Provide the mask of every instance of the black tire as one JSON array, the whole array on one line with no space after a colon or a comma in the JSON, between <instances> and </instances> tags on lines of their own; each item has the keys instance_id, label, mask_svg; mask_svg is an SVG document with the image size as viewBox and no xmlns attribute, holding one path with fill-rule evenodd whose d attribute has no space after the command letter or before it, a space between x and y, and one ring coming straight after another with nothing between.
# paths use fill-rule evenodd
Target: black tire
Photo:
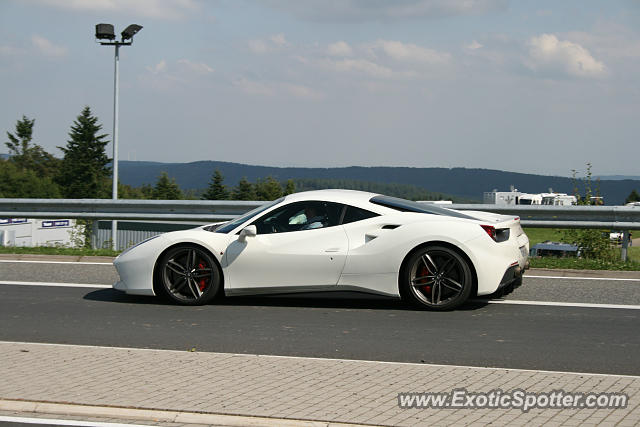
<instances>
[{"instance_id":1,"label":"black tire","mask_svg":"<svg viewBox=\"0 0 640 427\"><path fill-rule=\"evenodd\" d=\"M220 291L222 280L222 275L218 264L211 254L202 247L192 244L183 244L172 248L164 254L157 265L156 278L158 282L158 288L164 296L174 303L185 305L201 305L206 304L213 300Z\"/></svg>"},{"instance_id":2,"label":"black tire","mask_svg":"<svg viewBox=\"0 0 640 427\"><path fill-rule=\"evenodd\" d=\"M467 300L473 287L473 280L471 270L467 260L456 251L446 246L433 245L420 248L412 253L407 260L401 276L400 290L402 298L417 308L440 311L454 309Z\"/></svg>"}]
</instances>

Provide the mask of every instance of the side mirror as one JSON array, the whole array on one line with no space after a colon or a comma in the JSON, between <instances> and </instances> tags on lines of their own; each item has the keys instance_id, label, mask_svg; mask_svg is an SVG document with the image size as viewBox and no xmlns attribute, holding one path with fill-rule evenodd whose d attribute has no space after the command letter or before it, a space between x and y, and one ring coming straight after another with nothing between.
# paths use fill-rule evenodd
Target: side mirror
<instances>
[{"instance_id":1,"label":"side mirror","mask_svg":"<svg viewBox=\"0 0 640 427\"><path fill-rule=\"evenodd\" d=\"M239 240L244 242L245 240L246 242L246 237L253 237L257 235L257 229L255 225L249 225L240 231L240 235Z\"/></svg>"}]
</instances>

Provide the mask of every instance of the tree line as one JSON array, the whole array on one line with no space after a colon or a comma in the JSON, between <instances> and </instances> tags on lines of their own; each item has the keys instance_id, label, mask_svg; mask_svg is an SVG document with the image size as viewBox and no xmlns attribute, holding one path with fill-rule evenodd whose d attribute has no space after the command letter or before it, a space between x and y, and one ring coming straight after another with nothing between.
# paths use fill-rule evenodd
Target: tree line
<instances>
[{"instance_id":1,"label":"tree line","mask_svg":"<svg viewBox=\"0 0 640 427\"><path fill-rule=\"evenodd\" d=\"M57 147L64 153L62 158L55 157L34 141L35 120L24 116L17 121L13 132L8 132L5 144L9 151L9 159L0 159L0 198L110 198L112 189L111 159L106 154L105 147L110 142L107 134L101 133L102 126L86 105L71 125L66 145ZM415 185L339 179L291 179L281 182L271 176L251 182L245 177L234 186L225 186L223 174L219 170L215 170L206 189L181 189L175 179L162 172L154 185L146 184L136 188L119 182L118 189L119 199L146 199L169 200L189 199L218 200L273 200L293 192L331 188L352 189L384 194L414 200L451 200L457 203L472 203L476 200L432 192ZM640 197L634 189L625 202L640 201Z\"/></svg>"},{"instance_id":2,"label":"tree line","mask_svg":"<svg viewBox=\"0 0 640 427\"><path fill-rule=\"evenodd\" d=\"M35 120L23 115L16 123L14 132L7 132L8 141L4 143L9 151L9 159L0 159L0 198L67 198L71 199L94 198L110 198L112 189L111 159L106 154L105 147L110 142L107 134L101 133L102 126L92 113L89 106L85 106L72 124L66 146L57 146L63 153L63 158L57 158L34 141ZM387 194L417 200L438 200L452 198L447 195L429 192L419 187L405 184L386 184L352 180L310 179L287 180L283 183L270 176L251 182L244 176L234 187L225 185L223 175L219 170L215 170L206 189L183 190L165 171L161 173L154 185L147 184L137 187L119 183L118 194L121 199L145 199L168 200L191 199L216 200L272 200L297 191L331 188L340 188L361 190ZM467 200L454 198L462 203Z\"/></svg>"},{"instance_id":3,"label":"tree line","mask_svg":"<svg viewBox=\"0 0 640 427\"><path fill-rule=\"evenodd\" d=\"M0 159L0 198L67 198L71 199L94 198L110 198L112 190L111 158L107 156L105 148L109 141L106 134L101 133L102 125L98 123L98 118L93 115L89 106L85 106L72 124L66 146L57 146L63 153L63 158L57 158L34 141L35 119L31 119L23 115L16 123L14 132L7 132L8 141L4 142L9 151L9 159ZM169 177L166 172L161 173L154 186L146 184L136 188L119 182L118 187L119 197L125 199L153 199L164 200L197 199L223 200L227 199L244 200L272 200L294 192L296 187L291 179L282 184L270 176L253 183L244 178L234 187L225 186L222 174L217 170L212 174L211 182L206 190L182 190L173 178Z\"/></svg>"},{"instance_id":4,"label":"tree line","mask_svg":"<svg viewBox=\"0 0 640 427\"><path fill-rule=\"evenodd\" d=\"M33 142L35 120L24 116L16 122L15 133L7 132L8 140L5 144L9 151L9 159L0 161L0 197L49 198L102 198L109 197L110 177L110 169L108 165L111 160L105 153L105 147L108 143L107 135L99 133L102 127L87 105L72 124L66 145L57 147L63 152L63 157L60 159L45 151L40 145Z\"/></svg>"}]
</instances>

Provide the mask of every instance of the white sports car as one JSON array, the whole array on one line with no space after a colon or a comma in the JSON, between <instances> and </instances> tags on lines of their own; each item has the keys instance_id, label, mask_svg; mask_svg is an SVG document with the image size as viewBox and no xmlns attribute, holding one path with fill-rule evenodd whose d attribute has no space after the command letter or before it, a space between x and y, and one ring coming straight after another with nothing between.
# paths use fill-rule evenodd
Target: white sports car
<instances>
[{"instance_id":1,"label":"white sports car","mask_svg":"<svg viewBox=\"0 0 640 427\"><path fill-rule=\"evenodd\" d=\"M455 308L471 296L506 293L521 284L523 271L528 265L529 241L521 228L519 218L477 211L463 212L372 193L347 190L319 190L292 194L261 206L229 222L162 234L125 251L113 261L121 279L113 286L130 294L162 295L177 303L191 305L206 304L220 294L233 295L351 290L403 298L419 307L440 310Z\"/></svg>"}]
</instances>

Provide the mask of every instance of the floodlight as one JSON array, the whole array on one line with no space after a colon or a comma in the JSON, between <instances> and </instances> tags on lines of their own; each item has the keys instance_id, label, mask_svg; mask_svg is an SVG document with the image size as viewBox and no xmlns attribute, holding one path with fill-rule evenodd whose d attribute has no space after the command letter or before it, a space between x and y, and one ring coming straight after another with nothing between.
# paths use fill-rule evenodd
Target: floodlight
<instances>
[{"instance_id":1,"label":"floodlight","mask_svg":"<svg viewBox=\"0 0 640 427\"><path fill-rule=\"evenodd\" d=\"M121 34L123 42L125 40L132 39L135 34L140 31L143 27L139 25L135 24L132 24L125 28L125 29Z\"/></svg>"},{"instance_id":2,"label":"floodlight","mask_svg":"<svg viewBox=\"0 0 640 427\"><path fill-rule=\"evenodd\" d=\"M96 29L95 36L98 39L102 39L113 40L115 39L114 26L110 24L101 23L96 25Z\"/></svg>"}]
</instances>

